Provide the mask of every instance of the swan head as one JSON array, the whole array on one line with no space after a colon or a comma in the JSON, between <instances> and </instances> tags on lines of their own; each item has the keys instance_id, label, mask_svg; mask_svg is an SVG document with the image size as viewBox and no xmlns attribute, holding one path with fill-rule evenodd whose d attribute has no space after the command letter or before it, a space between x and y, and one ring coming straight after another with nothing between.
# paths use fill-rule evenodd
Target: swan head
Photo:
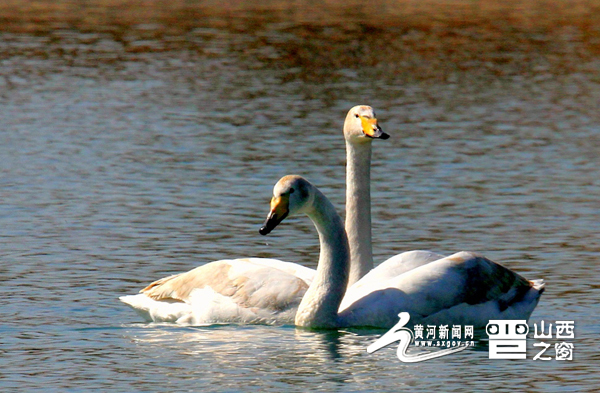
<instances>
[{"instance_id":1,"label":"swan head","mask_svg":"<svg viewBox=\"0 0 600 393\"><path fill-rule=\"evenodd\" d=\"M271 208L266 220L258 232L262 235L267 235L280 223L287 217L293 215L300 213L307 212L312 205L312 200L314 196L312 184L302 177L297 175L289 175L280 179L274 187L273 194L270 206Z\"/></svg>"},{"instance_id":2,"label":"swan head","mask_svg":"<svg viewBox=\"0 0 600 393\"><path fill-rule=\"evenodd\" d=\"M344 134L346 141L351 142L358 143L370 141L373 139L388 139L389 137L388 133L383 132L377 121L373 108L366 105L359 105L351 108L346 117L344 125Z\"/></svg>"}]
</instances>

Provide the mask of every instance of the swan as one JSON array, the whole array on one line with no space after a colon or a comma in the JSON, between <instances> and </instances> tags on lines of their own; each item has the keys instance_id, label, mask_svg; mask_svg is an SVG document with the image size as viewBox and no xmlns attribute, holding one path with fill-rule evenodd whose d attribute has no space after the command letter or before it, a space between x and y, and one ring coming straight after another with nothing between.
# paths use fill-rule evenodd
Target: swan
<instances>
[{"instance_id":1,"label":"swan","mask_svg":"<svg viewBox=\"0 0 600 393\"><path fill-rule=\"evenodd\" d=\"M292 323L298 306L306 290L309 286L315 274L315 270L293 263L264 258L245 258L241 259L228 259L211 262L184 273L174 275L155 281L140 291L140 294L123 296L118 299L137 311L148 322L175 322L181 324L240 323ZM386 139L390 136L382 131L371 107L362 105L353 107L348 113L344 125L344 132L349 135L361 135L370 141L374 139ZM365 268L357 267L352 270L357 278L372 269L372 257L371 264ZM369 235L368 249L370 254L370 210L367 227ZM370 165L370 149L369 160L365 162L356 162L357 165ZM364 215L361 210L358 216ZM352 217L358 215L350 213Z\"/></svg>"},{"instance_id":2,"label":"swan","mask_svg":"<svg viewBox=\"0 0 600 393\"><path fill-rule=\"evenodd\" d=\"M375 290L383 291L387 288L394 288L398 280L417 268L420 275L429 270L433 276L435 271L431 263L446 258L442 255L428 251L418 250L405 252L392 257L383 262L374 268L372 252L370 185L371 153L373 137L367 132L368 128L357 125L372 122L374 127L378 127L374 110L368 105L359 105L354 107L348 112L344 125L344 136L346 144L347 159L346 180L347 189L346 196L346 212L345 229L348 237L351 257L350 272L347 291L340 307L340 311L345 310L353 304ZM534 280L534 286L538 293L538 298L544 290L544 280ZM478 255L474 253L463 252L447 258L467 257ZM477 273L473 272L472 280L478 279ZM381 302L378 307L387 307L386 302ZM390 136L385 134L380 139L386 139ZM476 303L479 299L471 299Z\"/></svg>"},{"instance_id":3,"label":"swan","mask_svg":"<svg viewBox=\"0 0 600 393\"><path fill-rule=\"evenodd\" d=\"M390 279L384 287L373 286L345 307L341 307L350 274L350 246L342 220L331 203L318 189L305 179L296 175L289 175L282 178L274 187L270 211L264 224L259 231L262 235L270 234L286 217L303 213L311 219L318 232L320 244L320 254L315 276L302 299L295 316L295 326L314 328L369 327L389 328L396 324L400 312L408 312L413 323L449 323L471 325L477 328L484 327L492 319L528 319L536 305L543 288L538 281L529 281L512 271L473 252L461 252L412 268Z\"/></svg>"}]
</instances>

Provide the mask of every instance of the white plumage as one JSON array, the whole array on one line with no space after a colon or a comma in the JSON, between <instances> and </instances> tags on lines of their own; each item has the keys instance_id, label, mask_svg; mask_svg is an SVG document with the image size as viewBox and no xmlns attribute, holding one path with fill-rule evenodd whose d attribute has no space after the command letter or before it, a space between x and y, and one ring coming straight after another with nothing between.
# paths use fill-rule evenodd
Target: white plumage
<instances>
[{"instance_id":1,"label":"white plumage","mask_svg":"<svg viewBox=\"0 0 600 393\"><path fill-rule=\"evenodd\" d=\"M167 277L154 282L142 290L140 294L120 297L120 300L134 308L145 320L157 322L173 322L186 325L199 325L219 323L236 323L289 324L293 323L297 308L306 290L312 281L315 271L300 265L267 258L249 258L245 259L222 260L209 263L187 272Z\"/></svg>"}]
</instances>

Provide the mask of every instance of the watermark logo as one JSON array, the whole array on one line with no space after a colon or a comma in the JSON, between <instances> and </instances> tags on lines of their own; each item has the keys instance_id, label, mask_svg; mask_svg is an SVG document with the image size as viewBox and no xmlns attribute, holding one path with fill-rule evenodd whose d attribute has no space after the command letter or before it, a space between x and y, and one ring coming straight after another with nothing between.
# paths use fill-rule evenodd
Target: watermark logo
<instances>
[{"instance_id":1,"label":"watermark logo","mask_svg":"<svg viewBox=\"0 0 600 393\"><path fill-rule=\"evenodd\" d=\"M489 339L489 359L526 359L527 341L526 341L529 330L526 320L490 320L486 328Z\"/></svg>"},{"instance_id":2,"label":"watermark logo","mask_svg":"<svg viewBox=\"0 0 600 393\"><path fill-rule=\"evenodd\" d=\"M419 346L440 347L445 347L447 348L432 352L421 354L416 354L410 355L406 353L409 345L413 340L413 332L409 329L405 327L410 319L409 313L403 312L398 315L400 319L396 325L376 341L367 347L367 353L373 353L395 342L398 342L397 355L398 359L403 362L419 362L444 356L461 351L467 348L469 345L457 340L447 340L448 329L448 325L440 325L440 329L443 333L436 342L435 331L438 325L427 325L427 338L432 340L423 341L419 343L429 343L429 345L421 345ZM423 338L423 325L415 325L415 333L414 338L418 337ZM460 326L454 325L452 329L456 338L460 333ZM471 325L470 330L472 339L473 329Z\"/></svg>"},{"instance_id":3,"label":"watermark logo","mask_svg":"<svg viewBox=\"0 0 600 393\"><path fill-rule=\"evenodd\" d=\"M538 325L534 323L534 339L538 339L551 340L553 339L562 340L554 343L554 360L569 361L573 359L574 344L571 342L561 341L566 339L570 340L575 338L574 331L574 321L555 321L555 336L552 335L552 323L549 323L546 334L545 332L545 322L543 319L540 323L540 329L538 333ZM533 360L538 360L547 361L552 359L552 357L545 353L552 345L552 343L546 343L544 340L533 344L534 347L538 347L542 349L533 357Z\"/></svg>"},{"instance_id":4,"label":"watermark logo","mask_svg":"<svg viewBox=\"0 0 600 393\"><path fill-rule=\"evenodd\" d=\"M485 328L489 338L489 359L527 359L527 334L529 330L525 320L491 320ZM574 339L574 321L555 321L555 334L553 337L552 322L547 325L543 319L538 327L538 323L534 324L534 339L552 340L554 338L558 340L570 339ZM554 344L554 360L573 360L573 354L574 344L570 342L561 341ZM540 349L538 353L532 359L546 361L553 359L547 352L552 346L552 343L548 343L544 341L537 341L532 346Z\"/></svg>"},{"instance_id":5,"label":"watermark logo","mask_svg":"<svg viewBox=\"0 0 600 393\"><path fill-rule=\"evenodd\" d=\"M462 351L469 347L474 345L474 330L472 325L414 325L414 333L406 327L411 315L405 312L398 314L400 319L398 323L376 341L367 347L367 353L373 353L393 343L398 343L397 354L398 359L403 362L419 362L436 358ZM526 320L490 320L485 329L489 339L489 359L527 359L527 336L531 331ZM574 344L570 341L575 338L574 331L574 321L556 321L548 324L543 320L538 324L533 325L533 338L538 340L532 345L539 352L531 359L546 361L552 360L569 361L573 359ZM438 350L416 354L408 354L407 350L412 341L416 347L427 348L438 348Z\"/></svg>"}]
</instances>

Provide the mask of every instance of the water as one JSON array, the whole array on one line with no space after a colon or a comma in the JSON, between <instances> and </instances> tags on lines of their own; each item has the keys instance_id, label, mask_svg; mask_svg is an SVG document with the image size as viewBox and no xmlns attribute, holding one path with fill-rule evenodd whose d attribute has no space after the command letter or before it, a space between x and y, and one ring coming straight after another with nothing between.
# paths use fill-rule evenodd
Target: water
<instances>
[{"instance_id":1,"label":"water","mask_svg":"<svg viewBox=\"0 0 600 393\"><path fill-rule=\"evenodd\" d=\"M5 24L0 33L0 228L2 301L0 386L3 391L313 391L482 390L593 391L599 385L598 320L600 157L598 26L591 8L555 12L565 23L548 26L534 18L544 5L525 6L527 25L507 18L494 23L487 20L487 2L463 12L468 24L439 8L445 17L433 23L414 6L400 10L387 3L388 17L370 25L350 11L330 17L273 2L265 3L273 10L205 9L200 19L194 2L175 2L169 7L154 3L130 13L111 11L102 0L59 14L51 7L61 1L31 9L15 4L4 7ZM133 293L155 279L225 257L274 257L315 267L318 253L317 236L306 218L293 218L266 239L257 232L267 213L272 186L283 174L301 173L321 188L341 211L344 203L344 147L341 128L346 111L357 103L371 104L390 140L374 142L372 181L374 252L376 262L408 249L428 249L443 253L475 249L532 279L545 278L548 287L530 321L575 320L574 361L533 361L536 350L530 346L527 361L489 360L486 340L460 354L416 364L401 364L392 348L367 355L365 348L383 332L358 330L316 332L269 326L219 326L200 328L145 324L116 297Z\"/></svg>"}]
</instances>

